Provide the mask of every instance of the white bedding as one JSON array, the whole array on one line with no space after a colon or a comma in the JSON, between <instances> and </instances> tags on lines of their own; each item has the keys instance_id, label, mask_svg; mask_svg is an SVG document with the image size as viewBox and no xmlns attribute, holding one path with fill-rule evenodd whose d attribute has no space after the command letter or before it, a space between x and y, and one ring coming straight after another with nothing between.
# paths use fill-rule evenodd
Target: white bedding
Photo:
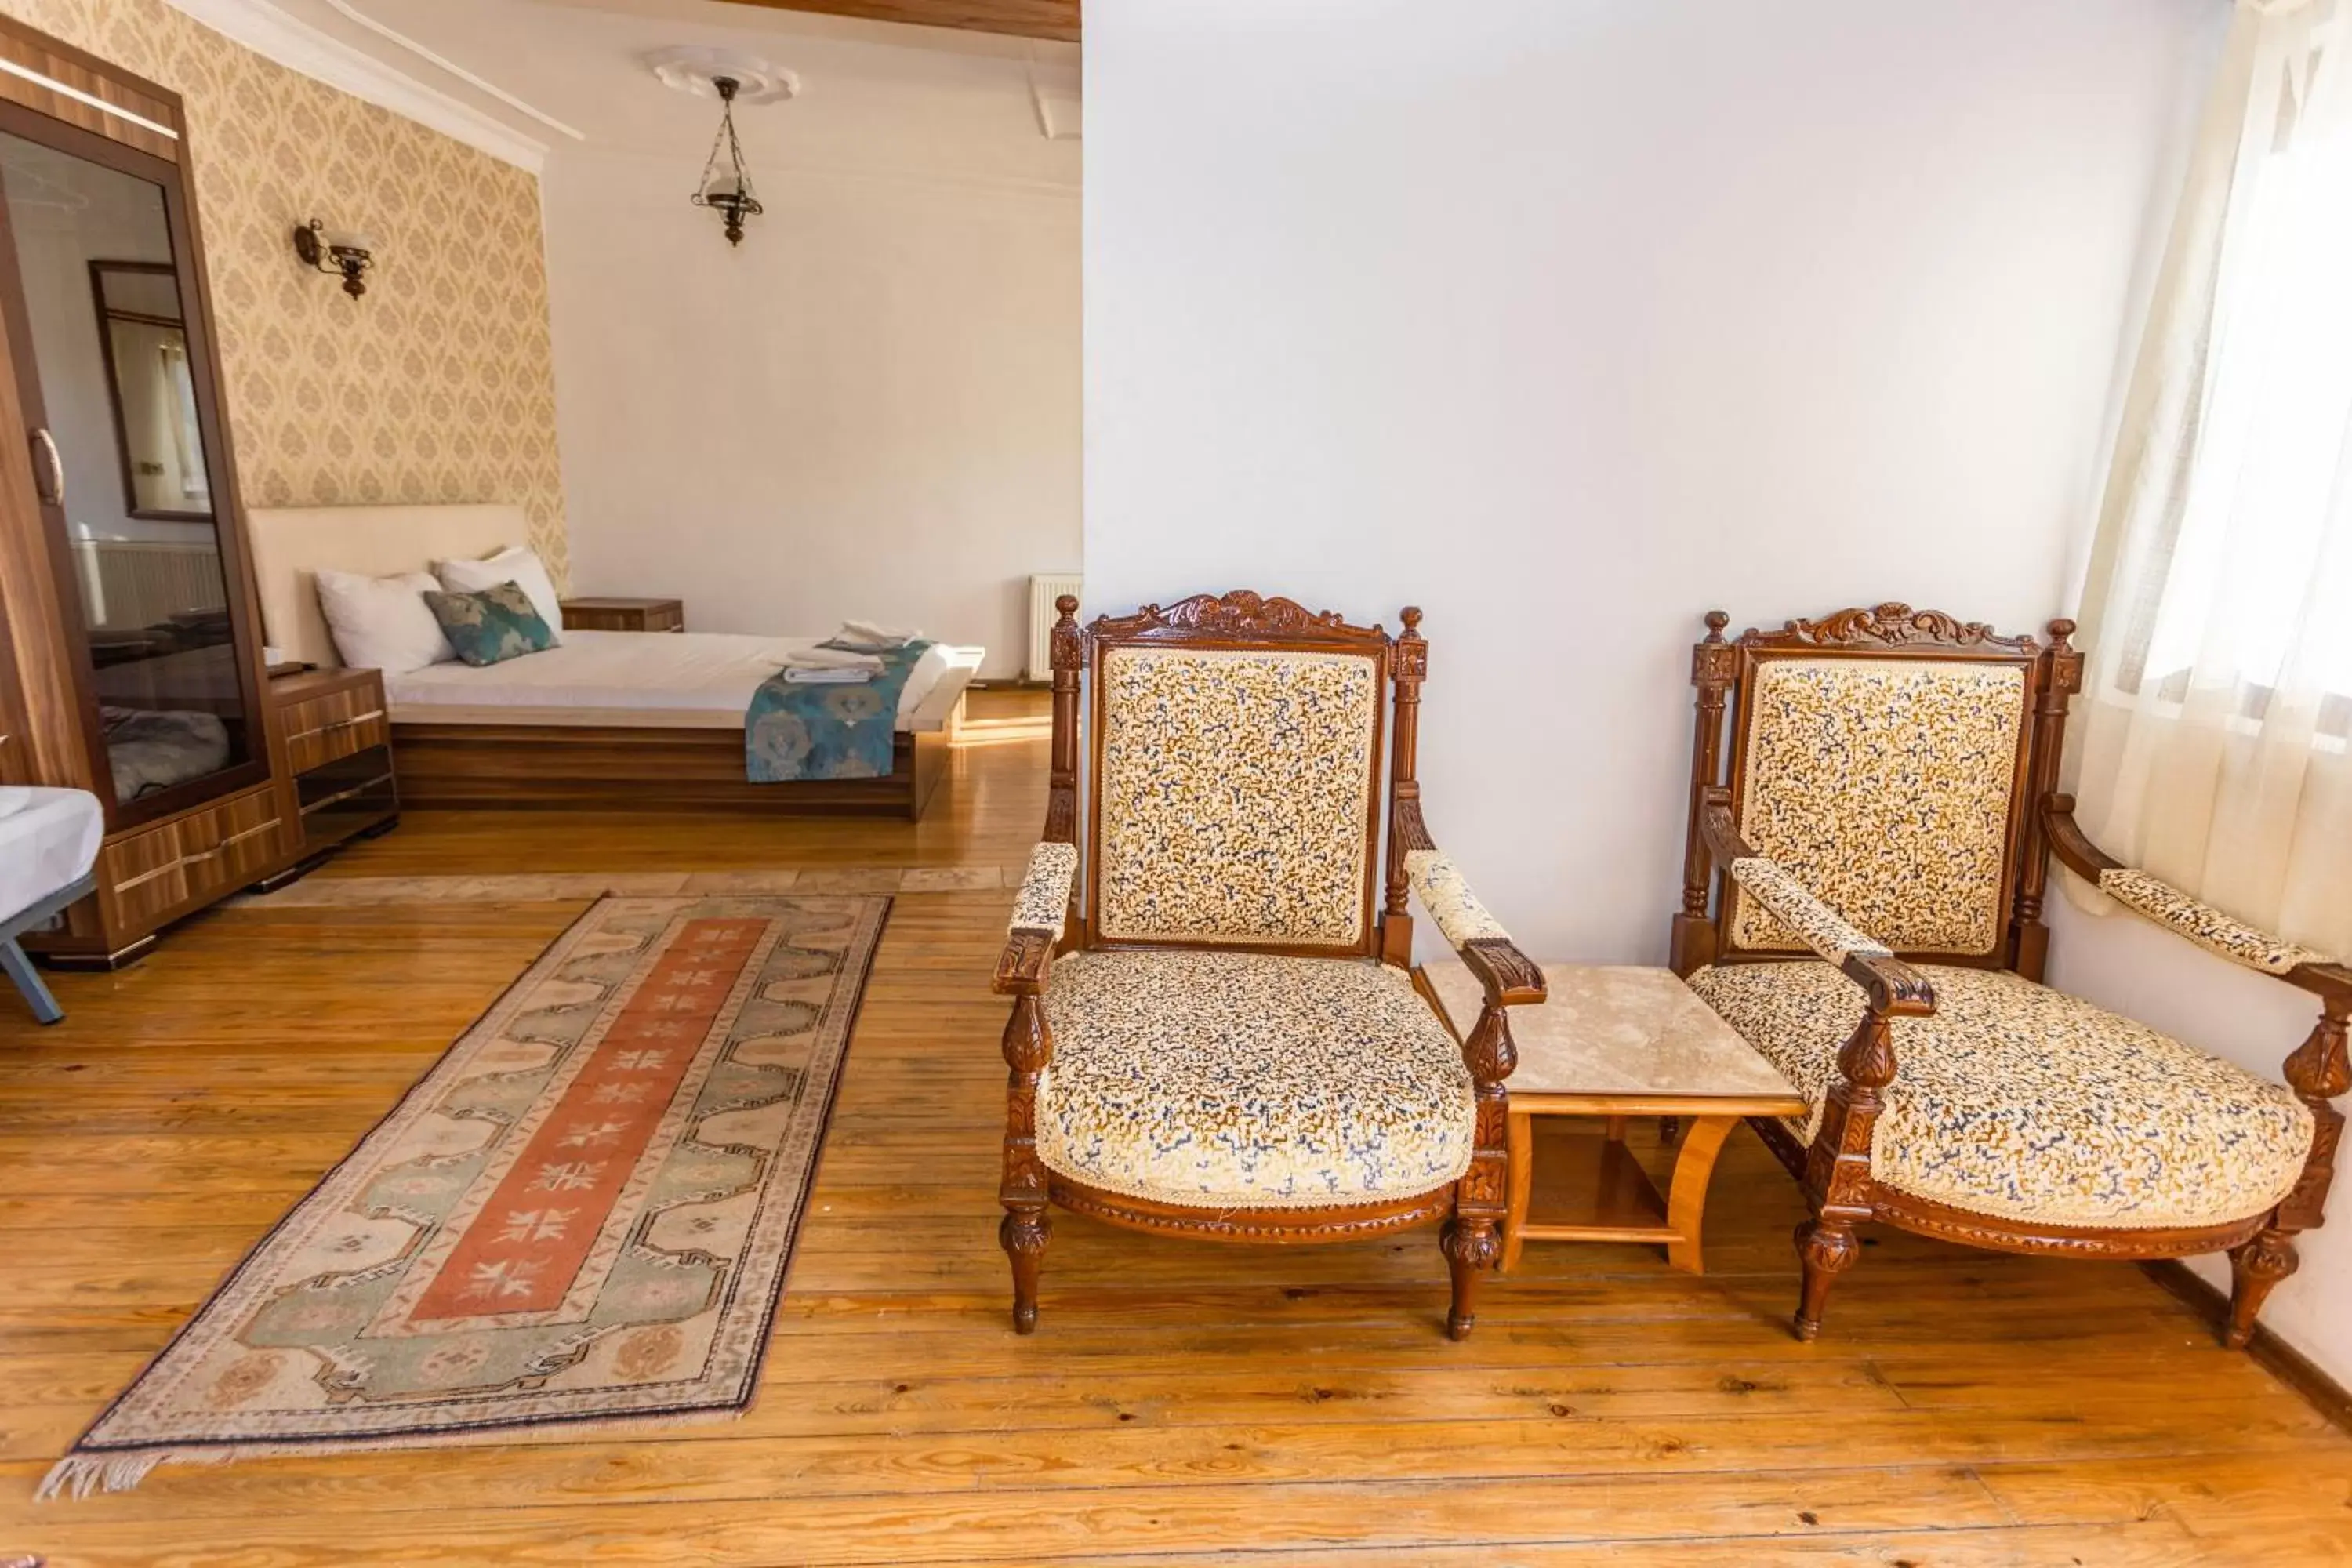
<instances>
[{"instance_id":1,"label":"white bedding","mask_svg":"<svg viewBox=\"0 0 2352 1568\"><path fill-rule=\"evenodd\" d=\"M42 787L0 787L0 920L5 920L70 885L91 869L104 832L103 810L97 796L80 790Z\"/></svg>"},{"instance_id":2,"label":"white bedding","mask_svg":"<svg viewBox=\"0 0 2352 1568\"><path fill-rule=\"evenodd\" d=\"M435 665L384 679L391 719L396 722L604 725L739 728L756 689L781 668L786 652L814 646L818 639L695 633L657 634L572 630L560 646L479 668L452 662ZM898 730L944 728L952 700L977 669L982 649L934 645L917 663L900 695Z\"/></svg>"}]
</instances>

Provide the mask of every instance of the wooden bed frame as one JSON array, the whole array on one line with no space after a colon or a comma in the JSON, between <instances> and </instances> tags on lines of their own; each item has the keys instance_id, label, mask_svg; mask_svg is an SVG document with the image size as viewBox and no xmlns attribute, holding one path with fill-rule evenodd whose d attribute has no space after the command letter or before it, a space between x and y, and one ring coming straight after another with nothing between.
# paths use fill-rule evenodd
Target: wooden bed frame
<instances>
[{"instance_id":1,"label":"wooden bed frame","mask_svg":"<svg viewBox=\"0 0 2352 1568\"><path fill-rule=\"evenodd\" d=\"M747 780L742 727L398 721L390 728L404 807L550 808L611 811L734 810L787 816L864 815L920 818L944 773L962 701L960 694L941 725L896 734L891 772L875 778L755 784ZM247 517L259 599L270 643L281 656L331 667L340 663L317 604L313 574L321 567L380 575L425 569L430 561L478 557L530 537L522 509L506 505L417 505L252 510Z\"/></svg>"},{"instance_id":2,"label":"wooden bed frame","mask_svg":"<svg viewBox=\"0 0 2352 1568\"><path fill-rule=\"evenodd\" d=\"M946 769L950 730L896 733L891 773L876 778L756 784L746 779L744 733L713 729L403 723L391 726L403 807L477 807L656 811L685 807L806 815L921 816Z\"/></svg>"}]
</instances>

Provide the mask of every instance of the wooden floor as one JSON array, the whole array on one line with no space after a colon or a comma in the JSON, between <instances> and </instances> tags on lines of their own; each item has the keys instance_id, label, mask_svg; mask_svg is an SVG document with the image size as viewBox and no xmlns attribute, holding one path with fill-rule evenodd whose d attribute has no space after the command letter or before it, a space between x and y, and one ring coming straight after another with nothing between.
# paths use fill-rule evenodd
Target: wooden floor
<instances>
[{"instance_id":1,"label":"wooden floor","mask_svg":"<svg viewBox=\"0 0 2352 1568\"><path fill-rule=\"evenodd\" d=\"M1782 1328L1794 1291L1792 1188L1743 1131L1719 1171L1705 1280L1674 1274L1652 1248L1532 1245L1519 1274L1492 1285L1474 1339L1444 1339L1444 1270L1431 1236L1324 1250L1248 1250L1143 1239L1057 1215L1038 1334L1012 1335L992 1201L1003 1076L987 976L1012 895L1001 889L901 894L877 965L757 1405L740 1422L648 1429L634 1438L161 1469L136 1493L34 1506L37 1478L242 1255L572 916L580 903L461 898L329 909L249 902L191 922L131 972L58 979L68 1021L44 1032L0 1006L0 1552L40 1552L52 1565L1026 1563L1817 1565L2327 1563L2352 1561L2352 1445L2131 1267L2008 1259L1889 1235L1842 1284L1823 1341L1801 1347ZM1017 867L1042 814L1042 745L1014 738L962 751L940 806L920 826L420 815L320 874L340 878L780 868Z\"/></svg>"}]
</instances>

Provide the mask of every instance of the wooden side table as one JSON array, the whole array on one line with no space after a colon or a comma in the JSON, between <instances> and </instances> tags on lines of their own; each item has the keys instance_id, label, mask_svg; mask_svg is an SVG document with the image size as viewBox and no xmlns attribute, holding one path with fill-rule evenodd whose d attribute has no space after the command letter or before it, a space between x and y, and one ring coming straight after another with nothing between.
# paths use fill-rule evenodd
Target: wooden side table
<instances>
[{"instance_id":1,"label":"wooden side table","mask_svg":"<svg viewBox=\"0 0 2352 1568\"><path fill-rule=\"evenodd\" d=\"M560 600L563 630L582 629L656 633L682 633L686 628L682 600L676 598L602 596L585 596Z\"/></svg>"},{"instance_id":2,"label":"wooden side table","mask_svg":"<svg viewBox=\"0 0 2352 1568\"><path fill-rule=\"evenodd\" d=\"M345 843L387 831L398 822L400 800L392 752L390 724L380 671L373 668L332 668L272 677L267 691L285 749L299 823L291 849L296 862L257 884L266 891L300 878Z\"/></svg>"},{"instance_id":3,"label":"wooden side table","mask_svg":"<svg viewBox=\"0 0 2352 1568\"><path fill-rule=\"evenodd\" d=\"M1787 1080L1667 969L1545 965L1549 1001L1539 1007L1512 1009L1511 1026L1520 1062L1508 1081L1509 1183L1502 1268L1512 1268L1528 1239L1664 1243L1671 1264L1692 1274L1704 1273L1701 1220L1717 1153L1734 1127L1747 1116L1802 1116L1810 1107ZM1686 1121L1667 1194L1662 1195L1624 1143L1625 1123L1633 1115ZM1421 983L1459 1039L1474 1026L1484 1000L1480 984L1459 962L1448 960L1420 971ZM1601 1120L1600 1132L1563 1125L1567 1119Z\"/></svg>"}]
</instances>

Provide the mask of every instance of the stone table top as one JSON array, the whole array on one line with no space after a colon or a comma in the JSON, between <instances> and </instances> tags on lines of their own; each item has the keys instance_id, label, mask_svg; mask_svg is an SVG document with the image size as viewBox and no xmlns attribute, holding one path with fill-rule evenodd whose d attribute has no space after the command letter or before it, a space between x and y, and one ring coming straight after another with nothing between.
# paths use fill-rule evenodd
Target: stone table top
<instances>
[{"instance_id":1,"label":"stone table top","mask_svg":"<svg viewBox=\"0 0 2352 1568\"><path fill-rule=\"evenodd\" d=\"M1695 1110L1709 1100L1758 1101L1738 1107L1741 1114L1799 1114L1806 1105L1784 1077L1668 969L1649 967L1545 964L1548 1002L1508 1010L1519 1064L1507 1083L1514 1102L1546 1096L1691 1101ZM1484 1005L1481 984L1457 959L1428 963L1422 972L1458 1037L1467 1036Z\"/></svg>"}]
</instances>

